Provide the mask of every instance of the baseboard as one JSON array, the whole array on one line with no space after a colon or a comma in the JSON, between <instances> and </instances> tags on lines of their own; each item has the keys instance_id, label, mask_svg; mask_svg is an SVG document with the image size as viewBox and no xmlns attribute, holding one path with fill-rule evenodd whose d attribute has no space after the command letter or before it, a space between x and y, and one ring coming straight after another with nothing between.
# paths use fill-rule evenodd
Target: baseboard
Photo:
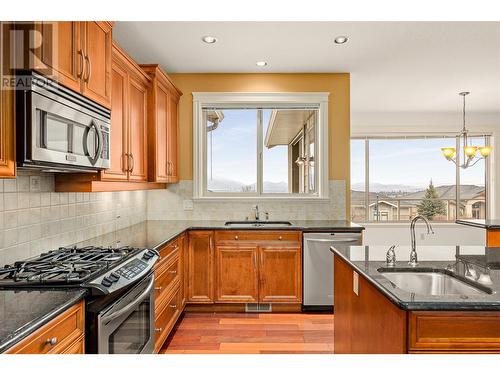
<instances>
[{"instance_id":1,"label":"baseboard","mask_svg":"<svg viewBox=\"0 0 500 375\"><path fill-rule=\"evenodd\" d=\"M245 304L241 303L229 304L226 303L222 304L187 304L185 308L185 312L217 312L224 313L222 312L235 313L245 313ZM276 313L284 313L301 312L302 308L301 304L288 304L276 303L272 305L272 312L269 314Z\"/></svg>"}]
</instances>

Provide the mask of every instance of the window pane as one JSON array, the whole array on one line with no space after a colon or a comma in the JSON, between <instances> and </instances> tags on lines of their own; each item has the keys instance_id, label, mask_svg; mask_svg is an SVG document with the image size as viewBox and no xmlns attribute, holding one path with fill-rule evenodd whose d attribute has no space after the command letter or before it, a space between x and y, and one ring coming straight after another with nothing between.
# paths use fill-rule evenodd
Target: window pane
<instances>
[{"instance_id":1,"label":"window pane","mask_svg":"<svg viewBox=\"0 0 500 375\"><path fill-rule=\"evenodd\" d=\"M315 160L315 146L317 114L317 109L263 109L262 113L263 135L263 193L297 193L304 194L316 192Z\"/></svg>"},{"instance_id":2,"label":"window pane","mask_svg":"<svg viewBox=\"0 0 500 375\"><path fill-rule=\"evenodd\" d=\"M465 169L460 168L460 210L459 212L460 218L473 219L485 219L486 215L486 210L485 169L485 160L480 160L475 165ZM485 145L485 137L474 137L470 139L470 144L479 147Z\"/></svg>"},{"instance_id":3,"label":"window pane","mask_svg":"<svg viewBox=\"0 0 500 375\"><path fill-rule=\"evenodd\" d=\"M249 193L256 192L257 178L257 109L251 109L204 109L204 121L206 125L206 139L207 145L206 170L207 188L209 192L226 193Z\"/></svg>"},{"instance_id":4,"label":"window pane","mask_svg":"<svg viewBox=\"0 0 500 375\"><path fill-rule=\"evenodd\" d=\"M355 222L362 222L366 221L365 187L365 140L352 140L350 150L351 158L351 220Z\"/></svg>"},{"instance_id":5,"label":"window pane","mask_svg":"<svg viewBox=\"0 0 500 375\"><path fill-rule=\"evenodd\" d=\"M370 214L370 220L379 221L406 221L418 214L422 214L432 220L454 220L453 214L456 197L455 190L455 182L456 172L454 164L446 160L441 153L440 147L455 147L455 138L441 138L437 139L404 139L370 140L370 192L369 196Z\"/></svg>"}]
</instances>

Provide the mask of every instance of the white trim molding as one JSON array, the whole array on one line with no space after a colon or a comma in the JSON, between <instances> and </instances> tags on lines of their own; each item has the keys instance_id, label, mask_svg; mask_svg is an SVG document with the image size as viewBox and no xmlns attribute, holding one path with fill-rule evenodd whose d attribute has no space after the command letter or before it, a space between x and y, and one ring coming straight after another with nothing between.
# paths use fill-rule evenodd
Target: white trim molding
<instances>
[{"instance_id":1,"label":"white trim molding","mask_svg":"<svg viewBox=\"0 0 500 375\"><path fill-rule=\"evenodd\" d=\"M193 184L193 198L201 200L233 200L237 199L246 200L276 199L319 200L328 199L329 184L328 165L328 104L329 92L279 92L275 93L269 92L193 92ZM317 193L313 195L297 194L234 194L220 195L212 194L208 195L205 188L206 184L205 166L206 158L206 135L203 129L203 108L212 107L228 108L272 108L278 106L288 108L310 106L319 110L316 133L317 139L316 143L318 160L316 161L317 171L317 182L318 186Z\"/></svg>"}]
</instances>

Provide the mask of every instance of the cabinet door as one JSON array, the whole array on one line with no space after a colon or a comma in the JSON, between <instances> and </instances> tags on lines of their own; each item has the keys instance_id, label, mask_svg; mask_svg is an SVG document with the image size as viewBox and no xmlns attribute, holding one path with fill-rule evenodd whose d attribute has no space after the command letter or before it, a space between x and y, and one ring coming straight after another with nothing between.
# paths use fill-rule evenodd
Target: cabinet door
<instances>
[{"instance_id":1,"label":"cabinet door","mask_svg":"<svg viewBox=\"0 0 500 375\"><path fill-rule=\"evenodd\" d=\"M14 132L15 127L14 106L14 90L0 90L0 178L7 177L15 177L16 172L15 165L15 155ZM4 74L8 74L9 53L7 47L8 43L9 33L4 31L5 24L0 22L0 79L3 79Z\"/></svg>"},{"instance_id":2,"label":"cabinet door","mask_svg":"<svg viewBox=\"0 0 500 375\"><path fill-rule=\"evenodd\" d=\"M169 115L168 111L169 101L169 96L168 91L162 84L158 83L156 91L156 114L156 136L154 140L156 142L155 169L154 176L156 182L169 182L168 177L168 163L167 146L169 137L167 128L169 121Z\"/></svg>"},{"instance_id":3,"label":"cabinet door","mask_svg":"<svg viewBox=\"0 0 500 375\"><path fill-rule=\"evenodd\" d=\"M302 301L301 260L301 251L300 247L263 246L259 248L260 272L259 296L260 302L281 302L294 303Z\"/></svg>"},{"instance_id":4,"label":"cabinet door","mask_svg":"<svg viewBox=\"0 0 500 375\"><path fill-rule=\"evenodd\" d=\"M112 81L113 89L111 118L110 161L110 168L102 172L102 180L127 180L128 176L128 164L129 160L126 155L128 148L127 122L128 114L128 74L124 67L113 61L112 72Z\"/></svg>"},{"instance_id":5,"label":"cabinet door","mask_svg":"<svg viewBox=\"0 0 500 375\"><path fill-rule=\"evenodd\" d=\"M192 231L189 233L188 270L189 279L188 286L188 301L195 303L214 303L214 298L213 282L214 276L214 259L213 236L213 232L209 231Z\"/></svg>"},{"instance_id":6,"label":"cabinet door","mask_svg":"<svg viewBox=\"0 0 500 375\"><path fill-rule=\"evenodd\" d=\"M179 182L178 169L178 146L177 148L178 141L178 129L179 125L178 118L178 109L179 97L171 93L169 96L168 105L168 109L167 146L167 165L168 177L167 182L174 183Z\"/></svg>"},{"instance_id":7,"label":"cabinet door","mask_svg":"<svg viewBox=\"0 0 500 375\"><path fill-rule=\"evenodd\" d=\"M129 105L129 117L128 121L129 133L129 152L130 156L129 179L135 181L147 181L147 92L147 87L144 82L133 75L129 75L128 99Z\"/></svg>"},{"instance_id":8,"label":"cabinet door","mask_svg":"<svg viewBox=\"0 0 500 375\"><path fill-rule=\"evenodd\" d=\"M112 50L112 26L107 22L92 22L82 22L83 38L85 57L85 66L83 92L84 95L93 100L108 108L111 108L111 94L112 86L111 82Z\"/></svg>"},{"instance_id":9,"label":"cabinet door","mask_svg":"<svg viewBox=\"0 0 500 375\"><path fill-rule=\"evenodd\" d=\"M216 302L258 302L258 278L257 257L258 251L256 246L241 246L237 245L231 246L229 245L216 247Z\"/></svg>"},{"instance_id":10,"label":"cabinet door","mask_svg":"<svg viewBox=\"0 0 500 375\"><path fill-rule=\"evenodd\" d=\"M35 64L35 69L44 75L45 67L51 67L54 77L59 83L77 92L81 92L81 78L83 74L84 62L84 55L82 50L81 29L81 23L73 21L66 21L62 22L39 22L34 25L44 40L37 52L37 56L41 64Z\"/></svg>"}]
</instances>

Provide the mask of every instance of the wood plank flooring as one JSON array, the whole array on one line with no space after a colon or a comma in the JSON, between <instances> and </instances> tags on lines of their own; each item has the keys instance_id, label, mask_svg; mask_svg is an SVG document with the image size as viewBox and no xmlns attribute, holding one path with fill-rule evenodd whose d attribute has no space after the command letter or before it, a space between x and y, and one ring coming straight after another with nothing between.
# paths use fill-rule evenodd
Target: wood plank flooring
<instances>
[{"instance_id":1,"label":"wood plank flooring","mask_svg":"<svg viewBox=\"0 0 500 375\"><path fill-rule=\"evenodd\" d=\"M306 354L333 353L333 341L334 321L333 314L291 314L225 313L185 313L176 326L160 352L166 354L263 354Z\"/></svg>"}]
</instances>

